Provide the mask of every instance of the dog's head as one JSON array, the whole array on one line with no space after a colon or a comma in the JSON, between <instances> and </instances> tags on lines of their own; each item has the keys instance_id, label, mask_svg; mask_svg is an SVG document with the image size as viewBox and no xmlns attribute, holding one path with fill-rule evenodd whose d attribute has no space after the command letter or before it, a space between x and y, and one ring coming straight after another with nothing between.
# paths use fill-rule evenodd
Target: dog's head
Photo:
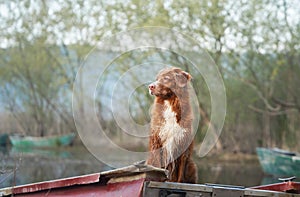
<instances>
[{"instance_id":1,"label":"dog's head","mask_svg":"<svg viewBox=\"0 0 300 197\"><path fill-rule=\"evenodd\" d=\"M149 87L149 93L158 97L165 99L172 98L170 97L178 95L177 96L181 93L183 89L185 89L188 83L191 79L192 78L190 74L184 71L179 68L173 67L169 68L166 68L160 71L157 76L156 81L150 84Z\"/></svg>"}]
</instances>

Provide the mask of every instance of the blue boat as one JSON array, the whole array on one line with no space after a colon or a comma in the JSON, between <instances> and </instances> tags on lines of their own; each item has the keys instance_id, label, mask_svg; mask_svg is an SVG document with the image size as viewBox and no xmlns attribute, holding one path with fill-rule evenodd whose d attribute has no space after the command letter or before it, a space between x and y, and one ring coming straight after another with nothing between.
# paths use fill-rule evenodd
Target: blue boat
<instances>
[{"instance_id":1,"label":"blue boat","mask_svg":"<svg viewBox=\"0 0 300 197\"><path fill-rule=\"evenodd\" d=\"M266 174L277 176L293 176L300 177L300 155L297 153L284 150L276 148L268 149L270 148L257 148L256 150L259 160L263 170Z\"/></svg>"}]
</instances>

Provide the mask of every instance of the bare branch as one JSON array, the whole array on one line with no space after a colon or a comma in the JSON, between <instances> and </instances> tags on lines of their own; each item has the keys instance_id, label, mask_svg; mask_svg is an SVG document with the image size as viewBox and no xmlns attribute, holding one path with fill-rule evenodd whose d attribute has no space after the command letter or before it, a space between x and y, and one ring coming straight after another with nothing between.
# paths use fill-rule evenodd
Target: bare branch
<instances>
[{"instance_id":1,"label":"bare branch","mask_svg":"<svg viewBox=\"0 0 300 197\"><path fill-rule=\"evenodd\" d=\"M249 109L250 109L258 113L265 114L267 114L271 116L276 116L286 114L292 110L275 111L271 111L263 110L253 106L254 105L248 105Z\"/></svg>"},{"instance_id":2,"label":"bare branch","mask_svg":"<svg viewBox=\"0 0 300 197\"><path fill-rule=\"evenodd\" d=\"M281 100L277 98L272 98L273 101L279 105L285 108L293 108L291 109L296 108L294 109L300 110L300 106L299 106L295 103L293 103L286 101Z\"/></svg>"}]
</instances>

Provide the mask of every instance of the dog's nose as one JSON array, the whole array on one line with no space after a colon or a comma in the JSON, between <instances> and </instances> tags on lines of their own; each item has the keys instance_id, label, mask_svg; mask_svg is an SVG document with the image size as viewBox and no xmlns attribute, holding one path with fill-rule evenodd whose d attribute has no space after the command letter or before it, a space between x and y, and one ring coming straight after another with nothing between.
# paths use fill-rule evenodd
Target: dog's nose
<instances>
[{"instance_id":1,"label":"dog's nose","mask_svg":"<svg viewBox=\"0 0 300 197\"><path fill-rule=\"evenodd\" d=\"M149 89L151 90L155 89L155 85L153 83L149 85Z\"/></svg>"}]
</instances>

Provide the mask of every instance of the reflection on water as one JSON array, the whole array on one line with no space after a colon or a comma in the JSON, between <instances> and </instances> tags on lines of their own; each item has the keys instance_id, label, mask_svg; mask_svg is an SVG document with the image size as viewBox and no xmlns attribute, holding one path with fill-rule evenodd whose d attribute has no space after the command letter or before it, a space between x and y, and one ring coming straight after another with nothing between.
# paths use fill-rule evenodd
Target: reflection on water
<instances>
[{"instance_id":1,"label":"reflection on water","mask_svg":"<svg viewBox=\"0 0 300 197\"><path fill-rule=\"evenodd\" d=\"M262 172L258 162L253 161L248 163L239 161L232 162L232 161L223 162L211 161L206 162L204 158L204 164L200 161L198 165L198 170L200 179L199 182L202 183L209 183L229 185L245 186L246 187L258 185L260 184L263 177L263 172Z\"/></svg>"},{"instance_id":2,"label":"reflection on water","mask_svg":"<svg viewBox=\"0 0 300 197\"><path fill-rule=\"evenodd\" d=\"M2 150L0 153L1 157L0 166L1 164L0 184L0 188L10 186L30 183L55 179L86 174L112 169L97 160L83 147L70 147L62 149L18 149L12 148L8 150Z\"/></svg>"},{"instance_id":3,"label":"reflection on water","mask_svg":"<svg viewBox=\"0 0 300 197\"><path fill-rule=\"evenodd\" d=\"M14 148L4 149L5 148L0 149L0 188L11 186L55 179L86 174L109 170L112 168L102 163L96 159L83 147L79 146L80 147L71 147L56 149L18 149ZM247 162L228 162L203 159L196 159L198 167L199 177L199 183L211 183L231 185L252 186L269 183L278 182L276 179L264 179L261 169L257 161ZM118 158L118 162L123 160L122 158Z\"/></svg>"}]
</instances>

